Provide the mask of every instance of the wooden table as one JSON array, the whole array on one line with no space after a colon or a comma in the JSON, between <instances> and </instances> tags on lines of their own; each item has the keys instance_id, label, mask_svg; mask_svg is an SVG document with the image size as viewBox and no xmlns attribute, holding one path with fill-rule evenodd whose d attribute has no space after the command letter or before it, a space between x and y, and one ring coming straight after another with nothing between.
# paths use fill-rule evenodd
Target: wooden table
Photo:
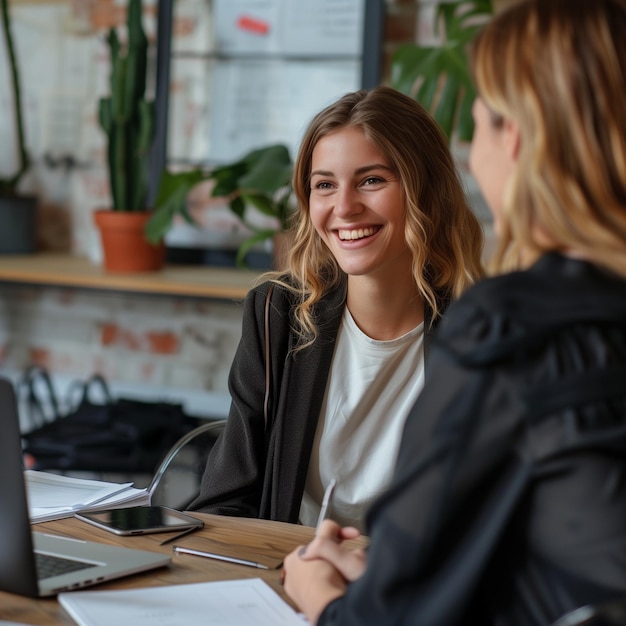
<instances>
[{"instance_id":1,"label":"wooden table","mask_svg":"<svg viewBox=\"0 0 626 626\"><path fill-rule=\"evenodd\" d=\"M307 543L313 537L314 529L298 525L254 519L240 518L191 513L205 521L205 528L171 544L160 546L160 542L172 535L163 533L133 537L119 537L73 518L34 525L34 530L117 545L171 554L174 543L199 549L255 561L270 566L269 571L205 558L185 555L172 555L172 562L168 567L130 576L96 586L90 589L126 589L244 578L261 578L287 601L280 582L282 557L299 545ZM28 624L45 625L75 624L55 599L33 599L0 592L0 619ZM365 538L349 543L365 545Z\"/></svg>"}]
</instances>

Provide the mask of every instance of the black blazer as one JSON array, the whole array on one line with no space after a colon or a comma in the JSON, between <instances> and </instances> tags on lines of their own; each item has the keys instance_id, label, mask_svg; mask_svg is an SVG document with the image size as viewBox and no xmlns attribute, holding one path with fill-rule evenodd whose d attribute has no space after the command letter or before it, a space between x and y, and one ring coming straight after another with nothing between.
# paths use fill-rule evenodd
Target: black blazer
<instances>
[{"instance_id":1,"label":"black blazer","mask_svg":"<svg viewBox=\"0 0 626 626\"><path fill-rule=\"evenodd\" d=\"M320 335L312 345L296 353L291 352L296 340L292 327L293 295L276 285L271 298L270 331L271 388L268 425L266 429L263 412L265 389L265 348L264 317L266 296L271 283L266 282L251 290L244 301L242 336L230 371L229 385L232 401L224 433L211 451L203 478L199 497L192 504L190 509L210 513L254 517L297 523L314 437L331 364L337 334L345 304L346 292L345 283L324 297L317 306L316 315ZM425 316L425 358L431 341L430 313L427 309Z\"/></svg>"}]
</instances>

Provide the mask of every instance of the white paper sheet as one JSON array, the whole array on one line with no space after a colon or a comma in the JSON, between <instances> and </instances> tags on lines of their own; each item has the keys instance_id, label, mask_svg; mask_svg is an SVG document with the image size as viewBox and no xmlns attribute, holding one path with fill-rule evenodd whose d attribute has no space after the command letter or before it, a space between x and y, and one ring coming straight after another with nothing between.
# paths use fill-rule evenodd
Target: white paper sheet
<instances>
[{"instance_id":1,"label":"white paper sheet","mask_svg":"<svg viewBox=\"0 0 626 626\"><path fill-rule=\"evenodd\" d=\"M181 626L302 626L307 622L261 579L238 580L187 584L150 588L115 591L76 591L60 594L58 598L61 605L80 626Z\"/></svg>"},{"instance_id":2,"label":"white paper sheet","mask_svg":"<svg viewBox=\"0 0 626 626\"><path fill-rule=\"evenodd\" d=\"M68 517L78 510L91 510L136 505L149 505L149 495L146 489L139 489L132 487L132 483L124 483L120 484L103 481L80 479L43 472L28 470L24 473L31 522L35 523Z\"/></svg>"}]
</instances>

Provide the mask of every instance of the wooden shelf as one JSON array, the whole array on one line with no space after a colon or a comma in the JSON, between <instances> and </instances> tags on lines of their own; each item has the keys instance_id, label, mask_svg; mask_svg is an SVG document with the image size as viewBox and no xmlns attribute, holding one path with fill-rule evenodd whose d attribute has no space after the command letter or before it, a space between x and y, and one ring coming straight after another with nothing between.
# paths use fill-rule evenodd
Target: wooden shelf
<instances>
[{"instance_id":1,"label":"wooden shelf","mask_svg":"<svg viewBox=\"0 0 626 626\"><path fill-rule=\"evenodd\" d=\"M217 267L168 265L162 271L131 274L115 273L108 273L101 267L84 258L61 254L34 254L32 255L0 255L0 281L23 284L52 285L134 292L223 299L242 299L261 273L257 271Z\"/></svg>"}]
</instances>

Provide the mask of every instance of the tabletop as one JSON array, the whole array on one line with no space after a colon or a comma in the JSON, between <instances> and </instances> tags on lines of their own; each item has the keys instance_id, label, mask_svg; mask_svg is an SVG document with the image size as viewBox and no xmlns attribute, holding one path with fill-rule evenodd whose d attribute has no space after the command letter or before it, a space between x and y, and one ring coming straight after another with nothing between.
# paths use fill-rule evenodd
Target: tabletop
<instances>
[{"instance_id":1,"label":"tabletop","mask_svg":"<svg viewBox=\"0 0 626 626\"><path fill-rule=\"evenodd\" d=\"M263 520L190 513L206 522L203 529L166 545L160 545L170 534L161 533L139 536L124 537L115 535L73 518L33 525L33 530L116 545L167 553L172 555L172 563L167 567L129 576L95 586L90 589L127 589L177 584L248 578L261 578L288 602L280 581L283 556L298 546L311 540L314 534L314 528L299 525ZM4 620L36 625L71 625L75 623L54 598L36 599L0 592L0 620ZM266 570L189 555L174 555L171 548L175 544L258 562L271 568ZM366 545L365 537L349 543L356 545Z\"/></svg>"}]
</instances>

